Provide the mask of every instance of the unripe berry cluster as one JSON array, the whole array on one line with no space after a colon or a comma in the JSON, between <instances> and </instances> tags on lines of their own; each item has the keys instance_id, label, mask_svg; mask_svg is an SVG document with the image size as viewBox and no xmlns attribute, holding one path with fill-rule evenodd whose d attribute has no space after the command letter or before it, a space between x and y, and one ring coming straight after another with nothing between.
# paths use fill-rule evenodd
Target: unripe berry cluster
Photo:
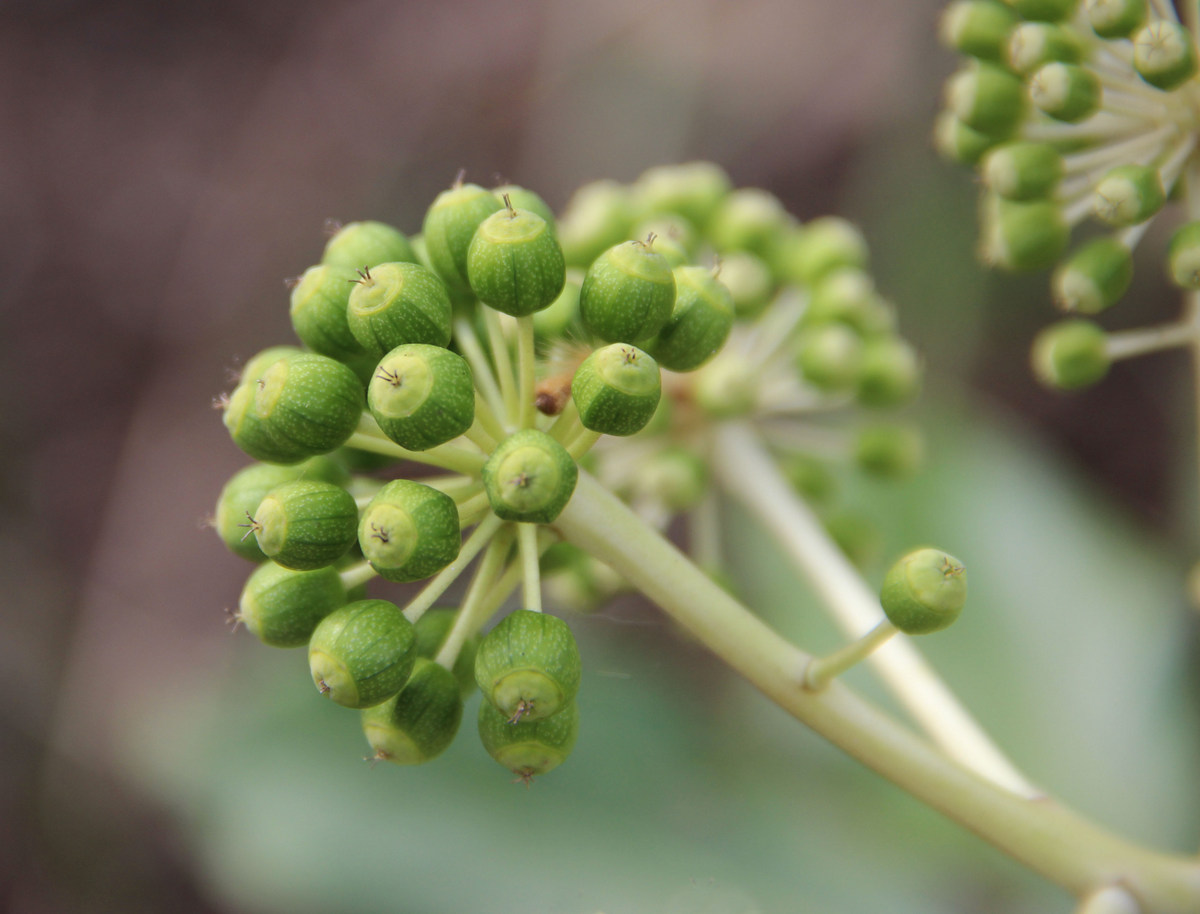
<instances>
[{"instance_id":1,"label":"unripe berry cluster","mask_svg":"<svg viewBox=\"0 0 1200 914\"><path fill-rule=\"evenodd\" d=\"M1051 283L1055 303L1073 317L1046 329L1032 347L1035 372L1047 385L1068 390L1099 382L1115 359L1182 342L1125 333L1108 335L1090 318L1120 301L1132 283L1134 250L1156 217L1179 190L1196 156L1197 49L1193 34L1179 22L1171 4L1132 0L955 0L942 15L942 41L968 59L946 85L946 106L936 128L935 141L945 157L976 167L982 183L980 256L987 264L1016 272L1054 267ZM1200 289L1200 223L1190 223L1176 234L1168 258L1168 276L1183 289ZM1072 230L1091 220L1087 238L1070 250Z\"/></svg>"},{"instance_id":2,"label":"unripe berry cluster","mask_svg":"<svg viewBox=\"0 0 1200 914\"><path fill-rule=\"evenodd\" d=\"M337 704L358 709L376 757L410 765L444 752L460 726L464 698L480 688L479 734L488 753L525 780L559 765L576 741L580 658L568 624L541 611L544 574L593 597L612 592L613 575L559 539L553 524L572 498L583 464L657 524L696 507L707 495L706 438L717 421L756 421L799 489L816 497L829 489L828 457L892 477L911 471L920 458L921 441L907 426L805 427L802 418L857 405L882 409L903 404L918 390L919 360L896 334L893 310L873 289L862 238L847 222L825 218L803 225L761 189L735 190L719 167L697 163L650 170L633 185L591 184L576 194L560 223L536 193L514 186L491 190L460 181L433 201L416 236L373 221L336 226L320 261L291 284L290 317L301 346L275 346L250 359L222 406L232 440L258 462L234 475L219 497L214 525L232 552L259 564L245 585L235 618L267 645L306 648L314 687ZM405 605L367 596L364 585L371 579L427 583ZM436 605L471 565L475 567L457 608ZM518 585L523 605L482 632ZM401 463L424 463L434 474L411 477L386 470Z\"/></svg>"}]
</instances>

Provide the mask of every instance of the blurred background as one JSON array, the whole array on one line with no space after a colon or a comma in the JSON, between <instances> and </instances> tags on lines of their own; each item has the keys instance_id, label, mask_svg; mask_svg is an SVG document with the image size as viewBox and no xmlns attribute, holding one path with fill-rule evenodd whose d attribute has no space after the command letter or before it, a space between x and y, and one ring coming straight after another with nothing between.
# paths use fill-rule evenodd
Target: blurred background
<instances>
[{"instance_id":1,"label":"blurred background","mask_svg":"<svg viewBox=\"0 0 1200 914\"><path fill-rule=\"evenodd\" d=\"M1052 316L1045 278L991 277L974 264L975 192L969 173L936 160L928 139L942 83L956 63L934 40L939 3L922 0L753 0L443 3L212 0L196 4L13 0L0 6L0 545L0 670L0 910L16 912L708 912L1069 912L1071 900L822 744L676 634L654 609L629 601L576 623L586 662L582 737L570 763L526 792L483 754L469 723L446 757L418 771L365 765L357 720L312 696L302 658L227 633L222 609L234 604L248 569L203 526L223 482L244 463L209 405L248 354L291 338L283 282L319 258L324 219L378 218L414 233L428 204L464 167L470 180L521 182L560 208L577 185L603 176L629 181L650 165L701 158L721 162L737 183L770 189L801 219L837 211L864 226L880 287L899 303L902 329L922 350L930 377L919 415L932 437L929 469L903 487L862 485L848 493L881 524L881 556L934 540L971 565L973 600L965 621L927 647L948 680L1032 777L1087 813L1141 840L1186 851L1200 844L1197 627L1183 583L1197 549L1194 423L1185 362L1172 354L1120 367L1097 389L1071 398L1039 391L1027 372L1028 341ZM737 517L729 535L738 585L771 622L820 651L836 643L769 542ZM1179 308L1150 255L1116 324L1168 320Z\"/></svg>"}]
</instances>

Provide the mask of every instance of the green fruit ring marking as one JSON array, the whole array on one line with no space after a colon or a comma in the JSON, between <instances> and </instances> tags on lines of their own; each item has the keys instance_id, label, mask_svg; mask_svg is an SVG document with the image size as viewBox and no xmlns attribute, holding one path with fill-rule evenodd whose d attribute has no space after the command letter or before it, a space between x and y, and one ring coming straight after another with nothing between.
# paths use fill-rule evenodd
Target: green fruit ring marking
<instances>
[{"instance_id":1,"label":"green fruit ring marking","mask_svg":"<svg viewBox=\"0 0 1200 914\"><path fill-rule=\"evenodd\" d=\"M514 450L503 459L495 472L499 483L501 501L515 511L524 513L538 510L554 500L561 483L561 474L556 464L540 447L529 445Z\"/></svg>"},{"instance_id":2,"label":"green fruit ring marking","mask_svg":"<svg viewBox=\"0 0 1200 914\"><path fill-rule=\"evenodd\" d=\"M365 556L372 564L387 568L401 567L413 553L417 545L419 532L410 514L399 507L388 503L382 503L369 508L363 519L364 528L370 531L369 536L361 545Z\"/></svg>"},{"instance_id":3,"label":"green fruit ring marking","mask_svg":"<svg viewBox=\"0 0 1200 914\"><path fill-rule=\"evenodd\" d=\"M376 410L387 418L401 419L410 417L427 402L433 387L434 375L427 359L418 353L404 352L381 361L375 376L380 383L372 385L372 403Z\"/></svg>"}]
</instances>

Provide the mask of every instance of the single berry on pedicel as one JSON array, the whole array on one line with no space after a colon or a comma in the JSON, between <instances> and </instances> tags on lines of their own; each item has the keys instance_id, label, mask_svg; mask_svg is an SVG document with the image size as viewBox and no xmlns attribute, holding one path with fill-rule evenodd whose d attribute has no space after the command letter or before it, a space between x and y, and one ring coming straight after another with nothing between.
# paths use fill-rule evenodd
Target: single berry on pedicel
<instances>
[{"instance_id":1,"label":"single berry on pedicel","mask_svg":"<svg viewBox=\"0 0 1200 914\"><path fill-rule=\"evenodd\" d=\"M350 331L367 352L380 356L403 343L422 343L444 347L449 344L451 336L452 308L445 286L433 272L418 264L394 262L362 269L354 284L348 300L347 317Z\"/></svg>"},{"instance_id":2,"label":"single berry on pedicel","mask_svg":"<svg viewBox=\"0 0 1200 914\"><path fill-rule=\"evenodd\" d=\"M560 713L545 719L512 722L487 701L479 703L478 729L481 742L490 756L527 783L534 776L547 773L560 765L568 757L577 739L579 722L578 704L570 702Z\"/></svg>"},{"instance_id":3,"label":"single berry on pedicel","mask_svg":"<svg viewBox=\"0 0 1200 914\"><path fill-rule=\"evenodd\" d=\"M516 317L526 316L550 306L562 292L565 281L565 261L554 232L542 217L530 211L515 209L509 197L505 197L505 207L487 217L478 227L469 245L467 256L467 275L472 290L481 302L495 309Z\"/></svg>"},{"instance_id":4,"label":"single berry on pedicel","mask_svg":"<svg viewBox=\"0 0 1200 914\"><path fill-rule=\"evenodd\" d=\"M937 549L923 548L909 553L893 565L886 575L881 591L881 604L890 622L898 629L909 634L921 634L937 631L953 623L965 605L967 584L965 566L957 559Z\"/></svg>"},{"instance_id":5,"label":"single berry on pedicel","mask_svg":"<svg viewBox=\"0 0 1200 914\"><path fill-rule=\"evenodd\" d=\"M289 568L302 570L319 568L332 564L350 549L357 537L358 513L354 498L340 486L314 480L297 480L274 488L263 498L250 519L254 535L262 552L278 564Z\"/></svg>"},{"instance_id":6,"label":"single berry on pedicel","mask_svg":"<svg viewBox=\"0 0 1200 914\"><path fill-rule=\"evenodd\" d=\"M434 270L451 292L459 295L471 293L467 267L469 247L479 225L489 216L502 208L504 204L490 191L472 183L460 184L438 195L425 215L423 226L423 237L428 259Z\"/></svg>"},{"instance_id":7,"label":"single berry on pedicel","mask_svg":"<svg viewBox=\"0 0 1200 914\"><path fill-rule=\"evenodd\" d=\"M581 663L577 645L568 625L558 617L528 610L517 610L507 616L481 640L475 663L475 678L486 700L511 722L540 720L554 715L573 701L579 687Z\"/></svg>"},{"instance_id":8,"label":"single berry on pedicel","mask_svg":"<svg viewBox=\"0 0 1200 914\"><path fill-rule=\"evenodd\" d=\"M578 409L582 424L590 430L617 436L631 435L645 427L656 411L661 398L661 376L655 360L632 344L614 343L594 351L579 365L571 384L572 397Z\"/></svg>"},{"instance_id":9,"label":"single berry on pedicel","mask_svg":"<svg viewBox=\"0 0 1200 914\"><path fill-rule=\"evenodd\" d=\"M503 520L533 523L551 523L571 499L578 476L578 470L574 460L562 445L545 433L535 429L525 429L510 436L498 445L482 468L482 478L493 512Z\"/></svg>"},{"instance_id":10,"label":"single berry on pedicel","mask_svg":"<svg viewBox=\"0 0 1200 914\"><path fill-rule=\"evenodd\" d=\"M362 711L362 724L365 735L377 759L403 765L413 765L429 761L441 754L452 742L460 726L463 710L463 702L455 676L443 667L429 659L418 657L408 680L398 694L380 704Z\"/></svg>"},{"instance_id":11,"label":"single berry on pedicel","mask_svg":"<svg viewBox=\"0 0 1200 914\"><path fill-rule=\"evenodd\" d=\"M367 389L368 407L386 436L409 450L423 451L449 441L467 431L474 421L475 395L472 373L465 359L445 348L418 343L400 345L384 356L378 365Z\"/></svg>"},{"instance_id":12,"label":"single berry on pedicel","mask_svg":"<svg viewBox=\"0 0 1200 914\"><path fill-rule=\"evenodd\" d=\"M646 348L664 368L681 372L692 371L704 364L720 350L729 336L734 320L734 302L728 289L705 267L683 266L673 270L676 290L676 297L672 312L656 336L646 342Z\"/></svg>"},{"instance_id":13,"label":"single berry on pedicel","mask_svg":"<svg viewBox=\"0 0 1200 914\"><path fill-rule=\"evenodd\" d=\"M669 264L664 257L653 250L653 237L643 241L633 241L614 246L598 256L587 271L580 292L580 315L588 331L606 342L636 342L652 336L660 330L670 316L675 302L675 280Z\"/></svg>"},{"instance_id":14,"label":"single berry on pedicel","mask_svg":"<svg viewBox=\"0 0 1200 914\"><path fill-rule=\"evenodd\" d=\"M385 484L362 512L358 528L358 538L364 556L375 570L388 581L402 582L421 580L438 572L457 557L461 544L459 513L454 500L444 493L412 480L398 479Z\"/></svg>"},{"instance_id":15,"label":"single berry on pedicel","mask_svg":"<svg viewBox=\"0 0 1200 914\"><path fill-rule=\"evenodd\" d=\"M309 571L291 570L267 561L253 573L244 585L236 615L237 620L265 644L277 647L298 647L307 644L317 624L331 612L346 603L347 595L338 572L331 566Z\"/></svg>"},{"instance_id":16,"label":"single berry on pedicel","mask_svg":"<svg viewBox=\"0 0 1200 914\"><path fill-rule=\"evenodd\" d=\"M338 269L342 279L352 278L355 271L365 267L369 268L385 262L418 262L415 253L407 238L399 231L384 223L373 221L361 221L343 224L328 241L323 252L321 263Z\"/></svg>"},{"instance_id":17,"label":"single berry on pedicel","mask_svg":"<svg viewBox=\"0 0 1200 914\"><path fill-rule=\"evenodd\" d=\"M367 708L382 703L396 694L408 680L416 659L414 629L397 605L387 601L367 599L351 603L327 615L315 628L309 643L308 656L312 679L320 692L334 702L350 708Z\"/></svg>"},{"instance_id":18,"label":"single berry on pedicel","mask_svg":"<svg viewBox=\"0 0 1200 914\"><path fill-rule=\"evenodd\" d=\"M347 280L347 275L354 277L355 273L327 264L320 264L307 269L291 291L289 312L294 332L313 351L343 361L361 358L367 352L352 333L348 322L347 311L352 286Z\"/></svg>"}]
</instances>

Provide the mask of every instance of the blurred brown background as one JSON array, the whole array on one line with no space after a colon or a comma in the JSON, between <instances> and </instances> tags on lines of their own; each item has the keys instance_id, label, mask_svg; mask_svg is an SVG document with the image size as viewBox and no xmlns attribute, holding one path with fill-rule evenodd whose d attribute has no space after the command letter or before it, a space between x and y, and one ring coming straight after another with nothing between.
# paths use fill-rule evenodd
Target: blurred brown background
<instances>
[{"instance_id":1,"label":"blurred brown background","mask_svg":"<svg viewBox=\"0 0 1200 914\"><path fill-rule=\"evenodd\" d=\"M575 186L597 177L631 180L648 165L701 157L721 162L738 184L768 187L802 218L836 210L862 220L876 254L880 284L900 301L904 324L926 353L933 375L1026 410L1158 529L1182 529L1168 444L1187 416L1161 389L1178 389L1179 367L1170 361L1130 371L1099 398L1062 401L1034 390L1023 365L1028 338L1049 316L1043 279L1005 283L1008 311L984 306L998 286L972 265L972 190L968 176L936 161L926 140L951 57L935 47L935 0L748 0L462 3L342 2L9 2L0 4L0 541L0 662L7 699L0 703L0 911L217 911L183 849L174 822L119 775L110 740L162 685L219 681L230 662L221 609L235 601L245 569L201 526L222 483L244 460L229 443L209 400L228 385L226 371L263 346L290 339L282 281L319 257L324 219L379 218L416 232L425 207L462 167L473 180L508 179L537 189L558 209Z\"/></svg>"}]
</instances>

